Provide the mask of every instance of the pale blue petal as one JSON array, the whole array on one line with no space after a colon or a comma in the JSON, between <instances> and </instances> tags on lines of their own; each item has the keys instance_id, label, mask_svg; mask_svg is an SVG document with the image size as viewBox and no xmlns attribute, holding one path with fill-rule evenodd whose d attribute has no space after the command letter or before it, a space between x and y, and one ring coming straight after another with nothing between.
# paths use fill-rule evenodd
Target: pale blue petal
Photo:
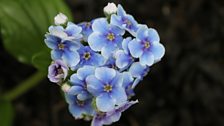
<instances>
[{"instance_id":1,"label":"pale blue petal","mask_svg":"<svg viewBox=\"0 0 224 126\"><path fill-rule=\"evenodd\" d=\"M99 67L101 68L96 68L95 73L96 78L102 81L103 83L108 84L109 84L116 75L116 71L113 69L105 67Z\"/></svg>"},{"instance_id":2,"label":"pale blue petal","mask_svg":"<svg viewBox=\"0 0 224 126\"><path fill-rule=\"evenodd\" d=\"M163 45L159 43L157 44L152 44L151 49L150 47L150 52L153 54L155 62L156 61L157 61L161 59L164 55L165 53L165 49Z\"/></svg>"},{"instance_id":3,"label":"pale blue petal","mask_svg":"<svg viewBox=\"0 0 224 126\"><path fill-rule=\"evenodd\" d=\"M145 51L140 58L140 62L142 65L146 65L150 66L153 65L154 61L154 58L153 53L152 53L149 51Z\"/></svg>"},{"instance_id":4,"label":"pale blue petal","mask_svg":"<svg viewBox=\"0 0 224 126\"><path fill-rule=\"evenodd\" d=\"M55 36L48 34L46 35L46 39L44 40L46 45L51 49L57 49L58 47L58 45L61 41L61 39Z\"/></svg>"},{"instance_id":5,"label":"pale blue petal","mask_svg":"<svg viewBox=\"0 0 224 126\"><path fill-rule=\"evenodd\" d=\"M126 30L124 30L119 27L115 25L110 25L109 30L118 35L124 35L125 31Z\"/></svg>"},{"instance_id":6,"label":"pale blue petal","mask_svg":"<svg viewBox=\"0 0 224 126\"><path fill-rule=\"evenodd\" d=\"M106 39L101 34L97 33L92 33L88 38L88 42L91 49L95 51L101 51L101 49L105 46L106 42Z\"/></svg>"},{"instance_id":7,"label":"pale blue petal","mask_svg":"<svg viewBox=\"0 0 224 126\"><path fill-rule=\"evenodd\" d=\"M90 96L87 92L83 91L83 92L77 95L77 99L83 101L88 99L89 97L90 99Z\"/></svg>"},{"instance_id":8,"label":"pale blue petal","mask_svg":"<svg viewBox=\"0 0 224 126\"><path fill-rule=\"evenodd\" d=\"M118 8L117 13L118 16L125 16L126 14L125 10L123 8L120 4L118 4Z\"/></svg>"},{"instance_id":9,"label":"pale blue petal","mask_svg":"<svg viewBox=\"0 0 224 126\"><path fill-rule=\"evenodd\" d=\"M72 76L71 74L70 81L72 85L79 85L80 85L80 86L84 84L82 83L84 83L82 79L81 80L77 74L73 74Z\"/></svg>"},{"instance_id":10,"label":"pale blue petal","mask_svg":"<svg viewBox=\"0 0 224 126\"><path fill-rule=\"evenodd\" d=\"M95 53L92 57L92 61L94 65L99 66L101 66L105 64L105 60L103 56L97 53Z\"/></svg>"},{"instance_id":11,"label":"pale blue petal","mask_svg":"<svg viewBox=\"0 0 224 126\"><path fill-rule=\"evenodd\" d=\"M135 58L139 58L143 53L143 48L142 44L138 41L137 40L133 40L129 42L128 47L132 56Z\"/></svg>"},{"instance_id":12,"label":"pale blue petal","mask_svg":"<svg viewBox=\"0 0 224 126\"><path fill-rule=\"evenodd\" d=\"M92 74L94 74L95 70L95 67L91 66L85 66L83 67L79 69L78 68L77 74L80 79L84 81L85 81L86 77Z\"/></svg>"},{"instance_id":13,"label":"pale blue petal","mask_svg":"<svg viewBox=\"0 0 224 126\"><path fill-rule=\"evenodd\" d=\"M77 106L73 104L69 104L69 110L70 112L73 116L74 117L77 119L83 118L82 117L82 112L83 114L82 110L83 109L81 109Z\"/></svg>"},{"instance_id":14,"label":"pale blue petal","mask_svg":"<svg viewBox=\"0 0 224 126\"><path fill-rule=\"evenodd\" d=\"M79 49L81 45L80 44L79 42L73 41L69 41L67 40L62 43L65 45L66 49L67 48L71 51L75 51Z\"/></svg>"},{"instance_id":15,"label":"pale blue petal","mask_svg":"<svg viewBox=\"0 0 224 126\"><path fill-rule=\"evenodd\" d=\"M119 105L127 101L127 96L125 91L124 88L120 87L114 87L110 95L111 95L112 98L116 100L116 105Z\"/></svg>"},{"instance_id":16,"label":"pale blue petal","mask_svg":"<svg viewBox=\"0 0 224 126\"><path fill-rule=\"evenodd\" d=\"M150 42L155 42L153 41L158 42L160 41L159 33L158 35L158 33L155 29L151 28L149 28L148 31L148 38Z\"/></svg>"},{"instance_id":17,"label":"pale blue petal","mask_svg":"<svg viewBox=\"0 0 224 126\"><path fill-rule=\"evenodd\" d=\"M80 56L79 56L78 52L75 51L73 52L74 51L64 50L64 52L62 56L62 59L69 65L67 66L74 67L78 64L80 60Z\"/></svg>"},{"instance_id":18,"label":"pale blue petal","mask_svg":"<svg viewBox=\"0 0 224 126\"><path fill-rule=\"evenodd\" d=\"M79 86L73 86L68 90L68 94L72 95L76 95L82 92L83 90L83 88Z\"/></svg>"},{"instance_id":19,"label":"pale blue petal","mask_svg":"<svg viewBox=\"0 0 224 126\"><path fill-rule=\"evenodd\" d=\"M148 30L147 26L144 26L140 27L137 31L137 38L141 40L145 40L146 39L149 37L148 34Z\"/></svg>"},{"instance_id":20,"label":"pale blue petal","mask_svg":"<svg viewBox=\"0 0 224 126\"><path fill-rule=\"evenodd\" d=\"M79 34L80 32L81 34L82 28L81 27L71 22L68 22L68 24L65 30L65 31L68 35L69 36L75 36Z\"/></svg>"},{"instance_id":21,"label":"pale blue petal","mask_svg":"<svg viewBox=\"0 0 224 126\"><path fill-rule=\"evenodd\" d=\"M110 84L113 86L111 87L122 87L123 83L123 81L122 74L118 72L117 72L115 77L113 79Z\"/></svg>"},{"instance_id":22,"label":"pale blue petal","mask_svg":"<svg viewBox=\"0 0 224 126\"><path fill-rule=\"evenodd\" d=\"M132 57L124 52L125 51L120 50L116 52L116 66L121 69L124 68L129 65L132 61Z\"/></svg>"},{"instance_id":23,"label":"pale blue petal","mask_svg":"<svg viewBox=\"0 0 224 126\"><path fill-rule=\"evenodd\" d=\"M61 59L63 54L63 51L61 50L59 50L55 49L57 50L52 50L51 53L51 58L54 60Z\"/></svg>"},{"instance_id":24,"label":"pale blue petal","mask_svg":"<svg viewBox=\"0 0 224 126\"><path fill-rule=\"evenodd\" d=\"M103 112L106 112L111 111L115 108L116 100L113 99L113 97L112 99L108 93L104 93L100 95L101 96L96 97L96 105L99 110Z\"/></svg>"},{"instance_id":25,"label":"pale blue petal","mask_svg":"<svg viewBox=\"0 0 224 126\"><path fill-rule=\"evenodd\" d=\"M106 18L101 18L94 20L94 21L92 25L92 28L94 32L98 32L103 33L107 32L109 24L108 23Z\"/></svg>"},{"instance_id":26,"label":"pale blue petal","mask_svg":"<svg viewBox=\"0 0 224 126\"><path fill-rule=\"evenodd\" d=\"M133 83L133 79L134 80L130 72L123 72L123 86L126 87Z\"/></svg>"},{"instance_id":27,"label":"pale blue petal","mask_svg":"<svg viewBox=\"0 0 224 126\"><path fill-rule=\"evenodd\" d=\"M129 70L129 71L133 77L142 78L145 74L147 67L148 66L144 66L139 63L140 62L136 62L132 64Z\"/></svg>"},{"instance_id":28,"label":"pale blue petal","mask_svg":"<svg viewBox=\"0 0 224 126\"><path fill-rule=\"evenodd\" d=\"M104 84L100 81L93 75L91 75L86 78L87 88L88 91L95 96L97 96L103 92Z\"/></svg>"},{"instance_id":29,"label":"pale blue petal","mask_svg":"<svg viewBox=\"0 0 224 126\"><path fill-rule=\"evenodd\" d=\"M122 45L122 49L123 48L125 53L128 54L129 52L128 45L132 38L131 37L127 37L129 38L123 39Z\"/></svg>"},{"instance_id":30,"label":"pale blue petal","mask_svg":"<svg viewBox=\"0 0 224 126\"><path fill-rule=\"evenodd\" d=\"M102 48L101 53L103 57L107 59L112 56L112 55L116 49L116 46L112 44L108 44Z\"/></svg>"}]
</instances>

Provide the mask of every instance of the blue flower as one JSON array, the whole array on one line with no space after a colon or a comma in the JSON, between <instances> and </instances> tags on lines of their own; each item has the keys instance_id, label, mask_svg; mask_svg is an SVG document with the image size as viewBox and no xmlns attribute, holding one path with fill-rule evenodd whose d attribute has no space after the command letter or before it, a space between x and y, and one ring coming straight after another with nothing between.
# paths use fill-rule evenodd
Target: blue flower
<instances>
[{"instance_id":1,"label":"blue flower","mask_svg":"<svg viewBox=\"0 0 224 126\"><path fill-rule=\"evenodd\" d=\"M49 66L48 71L48 77L50 81L56 83L60 83L64 80L66 79L68 72L68 68L63 61L59 60L55 60L57 61L53 61L53 63Z\"/></svg>"},{"instance_id":2,"label":"blue flower","mask_svg":"<svg viewBox=\"0 0 224 126\"><path fill-rule=\"evenodd\" d=\"M147 75L150 69L148 69L150 68L145 65L143 65L139 62L134 62L136 63L133 63L129 69L130 74L134 77L141 80L143 79L143 77ZM138 82L137 80L136 82Z\"/></svg>"},{"instance_id":3,"label":"blue flower","mask_svg":"<svg viewBox=\"0 0 224 126\"><path fill-rule=\"evenodd\" d=\"M134 62L134 58L132 57L128 48L128 44L131 40L131 37L127 37L129 38L124 39L122 43L122 49L124 50L120 50L116 51L115 55L116 61L116 66L122 70L126 69L130 64Z\"/></svg>"},{"instance_id":4,"label":"blue flower","mask_svg":"<svg viewBox=\"0 0 224 126\"><path fill-rule=\"evenodd\" d=\"M71 75L70 79L71 87L68 91L68 95L69 94L77 95L77 99L81 100L85 100L90 98L92 97L90 93L87 91L87 87L86 80L87 76L92 75L90 74L94 74L95 70L95 67L91 66L85 66L83 67L78 69L76 74Z\"/></svg>"},{"instance_id":5,"label":"blue flower","mask_svg":"<svg viewBox=\"0 0 224 126\"><path fill-rule=\"evenodd\" d=\"M119 105L126 101L127 100L127 96L123 87L122 86L123 82L122 77L116 70L110 68L104 67L99 67L101 68L96 68L95 73L96 74L88 76L86 80L87 84L87 89L95 98L96 96L96 105L99 111L106 112L113 110L115 107L115 105Z\"/></svg>"},{"instance_id":6,"label":"blue flower","mask_svg":"<svg viewBox=\"0 0 224 126\"><path fill-rule=\"evenodd\" d=\"M120 69L116 66L115 61L117 60L112 56L108 58L103 66L110 68L112 68L116 70Z\"/></svg>"},{"instance_id":7,"label":"blue flower","mask_svg":"<svg viewBox=\"0 0 224 126\"><path fill-rule=\"evenodd\" d=\"M132 73L126 72L121 73L123 74L123 86L125 89L127 95L129 99L136 94L134 92L133 90L135 88L133 86L135 85L133 85L134 83L134 79L131 74Z\"/></svg>"},{"instance_id":8,"label":"blue flower","mask_svg":"<svg viewBox=\"0 0 224 126\"><path fill-rule=\"evenodd\" d=\"M95 52L88 46L83 46L78 50L80 57L80 61L79 65L81 66L86 65L98 66L103 65L105 61L103 56Z\"/></svg>"},{"instance_id":9,"label":"blue flower","mask_svg":"<svg viewBox=\"0 0 224 126\"><path fill-rule=\"evenodd\" d=\"M83 101L82 100L78 100L76 96L77 95L73 95L71 94L65 93L65 97L66 101L69 105L69 111L73 116L74 117L76 118L74 119L83 119L83 118L85 119L86 117L93 116L93 115L95 112L94 108L92 106L92 99L88 99Z\"/></svg>"},{"instance_id":10,"label":"blue flower","mask_svg":"<svg viewBox=\"0 0 224 126\"><path fill-rule=\"evenodd\" d=\"M136 34L137 29L138 31L138 24L135 19L131 15L127 14L126 13L122 6L120 5L118 5L117 15L113 14L111 17L111 24L115 25L121 28L126 30L132 34L134 37Z\"/></svg>"},{"instance_id":11,"label":"blue flower","mask_svg":"<svg viewBox=\"0 0 224 126\"><path fill-rule=\"evenodd\" d=\"M78 24L78 26L82 27L82 31L83 39L86 43L87 42L89 35L93 32L92 27L92 25L93 21L89 22L83 22Z\"/></svg>"},{"instance_id":12,"label":"blue flower","mask_svg":"<svg viewBox=\"0 0 224 126\"><path fill-rule=\"evenodd\" d=\"M137 32L137 38L129 42L128 47L132 56L136 58L140 58L140 62L142 65L146 65L150 66L156 62L157 62L164 56L165 50L164 46L159 42L160 40L159 36L156 30L151 28L148 29L147 27L140 27L138 31Z\"/></svg>"},{"instance_id":13,"label":"blue flower","mask_svg":"<svg viewBox=\"0 0 224 126\"><path fill-rule=\"evenodd\" d=\"M75 67L79 62L80 58L78 53L77 51L80 47L80 42L78 41L82 35L80 34L81 30L82 29L78 26L74 24L70 23L68 23L68 25L65 30L63 27L59 26L52 26L49 28L49 32L51 32L45 35L46 39L45 40L46 45L51 49L52 49L51 54L52 59L55 60L61 59L62 60L71 67Z\"/></svg>"},{"instance_id":14,"label":"blue flower","mask_svg":"<svg viewBox=\"0 0 224 126\"><path fill-rule=\"evenodd\" d=\"M118 121L120 119L122 112L123 112L129 108L133 105L139 102L137 101L129 101L131 102L126 102L119 106L118 106L113 110L109 112L103 113L104 112L99 112L95 114L91 124L91 126L98 126L109 125L113 123Z\"/></svg>"},{"instance_id":15,"label":"blue flower","mask_svg":"<svg viewBox=\"0 0 224 126\"><path fill-rule=\"evenodd\" d=\"M122 36L124 34L124 30L123 30L116 26L108 24L107 20L104 18L101 18L94 20L92 27L93 31L92 35L91 33L88 39L89 46L90 46L92 50L97 51L101 51L101 53L104 57L109 58L114 51L120 46L123 39Z\"/></svg>"}]
</instances>

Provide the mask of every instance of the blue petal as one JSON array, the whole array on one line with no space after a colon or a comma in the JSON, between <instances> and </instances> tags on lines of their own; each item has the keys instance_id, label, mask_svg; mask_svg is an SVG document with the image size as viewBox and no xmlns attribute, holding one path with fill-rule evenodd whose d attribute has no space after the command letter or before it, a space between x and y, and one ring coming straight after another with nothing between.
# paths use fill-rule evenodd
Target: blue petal
<instances>
[{"instance_id":1,"label":"blue petal","mask_svg":"<svg viewBox=\"0 0 224 126\"><path fill-rule=\"evenodd\" d=\"M96 78L102 81L103 83L108 84L109 84L116 75L116 71L113 69L105 67L99 67L101 68L96 68L95 73Z\"/></svg>"},{"instance_id":2,"label":"blue petal","mask_svg":"<svg viewBox=\"0 0 224 126\"><path fill-rule=\"evenodd\" d=\"M71 36L78 35L80 32L81 34L82 28L81 27L73 23L69 22L68 23L68 24L65 30L65 32L69 35L67 36Z\"/></svg>"},{"instance_id":3,"label":"blue petal","mask_svg":"<svg viewBox=\"0 0 224 126\"><path fill-rule=\"evenodd\" d=\"M83 92L77 95L77 99L83 101L89 99L87 98L91 98L90 97L89 93L88 93L84 91Z\"/></svg>"},{"instance_id":4,"label":"blue petal","mask_svg":"<svg viewBox=\"0 0 224 126\"><path fill-rule=\"evenodd\" d=\"M116 46L112 44L108 44L102 48L101 53L103 57L107 59L112 56L112 55L116 49Z\"/></svg>"},{"instance_id":5,"label":"blue petal","mask_svg":"<svg viewBox=\"0 0 224 126\"><path fill-rule=\"evenodd\" d=\"M103 56L97 53L95 53L92 57L92 64L96 66L100 66L104 64L105 64L105 60Z\"/></svg>"},{"instance_id":6,"label":"blue petal","mask_svg":"<svg viewBox=\"0 0 224 126\"><path fill-rule=\"evenodd\" d=\"M92 74L94 74L95 70L95 67L91 66L85 66L83 67L79 69L78 68L77 74L80 79L85 81L86 77Z\"/></svg>"},{"instance_id":7,"label":"blue petal","mask_svg":"<svg viewBox=\"0 0 224 126\"><path fill-rule=\"evenodd\" d=\"M106 42L105 38L103 38L105 37L98 33L93 33L89 35L91 36L88 37L88 41L89 45L90 46L92 50L97 51L101 51L101 49L105 46Z\"/></svg>"},{"instance_id":8,"label":"blue petal","mask_svg":"<svg viewBox=\"0 0 224 126\"><path fill-rule=\"evenodd\" d=\"M137 34L137 38L141 40L146 40L144 39L148 38L148 30L147 26L142 26L138 29Z\"/></svg>"},{"instance_id":9,"label":"blue petal","mask_svg":"<svg viewBox=\"0 0 224 126\"><path fill-rule=\"evenodd\" d=\"M123 29L124 29L122 26L123 21L122 23L122 17L118 16L114 14L111 16L111 21L110 22L111 24L119 27Z\"/></svg>"},{"instance_id":10,"label":"blue petal","mask_svg":"<svg viewBox=\"0 0 224 126\"><path fill-rule=\"evenodd\" d=\"M164 55L165 53L165 49L163 45L159 43L157 44L152 44L151 49L150 47L150 52L153 54L155 62L156 61L157 61L161 59Z\"/></svg>"},{"instance_id":11,"label":"blue petal","mask_svg":"<svg viewBox=\"0 0 224 126\"><path fill-rule=\"evenodd\" d=\"M74 51L64 50L64 52L62 56L62 58L68 65L68 66L72 67L76 67L76 66L79 62L80 61L80 57L78 53L78 52L75 51L73 52Z\"/></svg>"},{"instance_id":12,"label":"blue petal","mask_svg":"<svg viewBox=\"0 0 224 126\"><path fill-rule=\"evenodd\" d=\"M65 29L61 26L50 26L48 29L50 33L53 33L55 31L59 31L63 32L64 30Z\"/></svg>"},{"instance_id":13,"label":"blue petal","mask_svg":"<svg viewBox=\"0 0 224 126\"><path fill-rule=\"evenodd\" d=\"M154 57L152 53L148 51L147 52L146 50L140 58L140 63L143 65L148 65L149 66L153 65L154 61Z\"/></svg>"},{"instance_id":14,"label":"blue petal","mask_svg":"<svg viewBox=\"0 0 224 126\"><path fill-rule=\"evenodd\" d=\"M136 58L139 58L143 53L143 48L142 44L138 41L137 40L133 40L129 42L128 47L132 56Z\"/></svg>"},{"instance_id":15,"label":"blue petal","mask_svg":"<svg viewBox=\"0 0 224 126\"><path fill-rule=\"evenodd\" d=\"M110 94L112 98L116 100L116 105L119 105L127 101L127 96L125 91L124 88L120 87L114 87L111 94Z\"/></svg>"},{"instance_id":16,"label":"blue petal","mask_svg":"<svg viewBox=\"0 0 224 126\"><path fill-rule=\"evenodd\" d=\"M125 10L123 8L120 4L118 4L118 8L117 13L118 16L125 16L126 14Z\"/></svg>"},{"instance_id":17,"label":"blue petal","mask_svg":"<svg viewBox=\"0 0 224 126\"><path fill-rule=\"evenodd\" d=\"M83 114L82 109L79 109L81 108L73 104L69 104L69 110L70 112L73 116L74 117L77 119L79 119L83 117L82 114Z\"/></svg>"},{"instance_id":18,"label":"blue petal","mask_svg":"<svg viewBox=\"0 0 224 126\"><path fill-rule=\"evenodd\" d=\"M68 94L72 95L76 95L82 92L83 90L83 88L79 86L73 86L69 89Z\"/></svg>"},{"instance_id":19,"label":"blue petal","mask_svg":"<svg viewBox=\"0 0 224 126\"><path fill-rule=\"evenodd\" d=\"M112 111L115 107L116 102L113 98L112 99L108 93L104 93L100 95L101 96L96 97L96 105L99 110L103 112L105 112Z\"/></svg>"},{"instance_id":20,"label":"blue petal","mask_svg":"<svg viewBox=\"0 0 224 126\"><path fill-rule=\"evenodd\" d=\"M110 84L113 86L111 87L122 87L123 83L123 81L122 74L118 72L117 72L115 77L113 79Z\"/></svg>"},{"instance_id":21,"label":"blue petal","mask_svg":"<svg viewBox=\"0 0 224 126\"><path fill-rule=\"evenodd\" d=\"M94 21L92 25L92 28L94 32L98 32L103 33L107 32L109 24L108 23L106 19L107 18L101 18L94 20Z\"/></svg>"},{"instance_id":22,"label":"blue petal","mask_svg":"<svg viewBox=\"0 0 224 126\"><path fill-rule=\"evenodd\" d=\"M126 54L125 53L124 51L120 50L116 52L116 66L121 69L124 68L129 65L132 61L132 57L130 55Z\"/></svg>"},{"instance_id":23,"label":"blue petal","mask_svg":"<svg viewBox=\"0 0 224 126\"><path fill-rule=\"evenodd\" d=\"M129 38L123 39L122 45L122 49L123 48L125 53L128 54L129 52L128 45L132 38L131 37L127 37Z\"/></svg>"},{"instance_id":24,"label":"blue petal","mask_svg":"<svg viewBox=\"0 0 224 126\"><path fill-rule=\"evenodd\" d=\"M73 104L75 101L75 96L73 95L67 94L69 93L64 93L65 99L68 104Z\"/></svg>"},{"instance_id":25,"label":"blue petal","mask_svg":"<svg viewBox=\"0 0 224 126\"><path fill-rule=\"evenodd\" d=\"M141 78L146 74L147 66L144 66L139 63L140 62L136 62L132 64L129 70L129 71L133 77Z\"/></svg>"},{"instance_id":26,"label":"blue petal","mask_svg":"<svg viewBox=\"0 0 224 126\"><path fill-rule=\"evenodd\" d=\"M63 54L63 51L61 50L59 50L55 49L57 50L52 50L51 53L51 58L54 60L61 59Z\"/></svg>"},{"instance_id":27,"label":"blue petal","mask_svg":"<svg viewBox=\"0 0 224 126\"><path fill-rule=\"evenodd\" d=\"M97 79L94 75L91 75L87 77L86 80L87 85L87 89L92 95L97 96L103 92L103 90L104 86L102 82Z\"/></svg>"},{"instance_id":28,"label":"blue petal","mask_svg":"<svg viewBox=\"0 0 224 126\"><path fill-rule=\"evenodd\" d=\"M148 31L148 38L150 42L155 42L153 41L158 42L160 41L160 38L157 31L155 29L151 28L149 28Z\"/></svg>"},{"instance_id":29,"label":"blue petal","mask_svg":"<svg viewBox=\"0 0 224 126\"><path fill-rule=\"evenodd\" d=\"M58 45L61 41L61 39L55 36L48 34L46 35L46 39L44 40L46 45L50 48L53 49L57 49L58 47Z\"/></svg>"},{"instance_id":30,"label":"blue petal","mask_svg":"<svg viewBox=\"0 0 224 126\"><path fill-rule=\"evenodd\" d=\"M66 40L66 41L63 42L64 45L71 51L75 51L79 49L80 47L80 43L79 42L75 42Z\"/></svg>"},{"instance_id":31,"label":"blue petal","mask_svg":"<svg viewBox=\"0 0 224 126\"><path fill-rule=\"evenodd\" d=\"M125 31L126 30L124 30L119 27L114 25L110 25L109 30L118 35L124 35Z\"/></svg>"},{"instance_id":32,"label":"blue petal","mask_svg":"<svg viewBox=\"0 0 224 126\"><path fill-rule=\"evenodd\" d=\"M134 80L131 74L132 73L127 72L123 72L123 86L126 87L133 83L133 79Z\"/></svg>"},{"instance_id":33,"label":"blue petal","mask_svg":"<svg viewBox=\"0 0 224 126\"><path fill-rule=\"evenodd\" d=\"M70 81L72 85L79 85L80 85L80 86L84 84L82 83L84 83L82 79L81 80L77 74L73 74L72 76L71 74Z\"/></svg>"}]
</instances>

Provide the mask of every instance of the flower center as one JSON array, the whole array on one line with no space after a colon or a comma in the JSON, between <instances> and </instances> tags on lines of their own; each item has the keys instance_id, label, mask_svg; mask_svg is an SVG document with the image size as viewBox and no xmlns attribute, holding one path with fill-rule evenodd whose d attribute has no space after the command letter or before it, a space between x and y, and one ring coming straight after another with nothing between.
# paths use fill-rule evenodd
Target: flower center
<instances>
[{"instance_id":1,"label":"flower center","mask_svg":"<svg viewBox=\"0 0 224 126\"><path fill-rule=\"evenodd\" d=\"M128 27L132 25L132 24L129 20L125 19L124 22L127 26Z\"/></svg>"},{"instance_id":2,"label":"flower center","mask_svg":"<svg viewBox=\"0 0 224 126\"><path fill-rule=\"evenodd\" d=\"M62 50L65 48L65 45L61 43L59 45L58 43L58 47L61 51Z\"/></svg>"},{"instance_id":3,"label":"flower center","mask_svg":"<svg viewBox=\"0 0 224 126\"><path fill-rule=\"evenodd\" d=\"M146 49L150 47L150 43L149 42L146 42L145 41L144 46Z\"/></svg>"},{"instance_id":4,"label":"flower center","mask_svg":"<svg viewBox=\"0 0 224 126\"><path fill-rule=\"evenodd\" d=\"M89 52L85 52L87 53L84 53L83 57L85 60L89 60L91 56Z\"/></svg>"},{"instance_id":5,"label":"flower center","mask_svg":"<svg viewBox=\"0 0 224 126\"><path fill-rule=\"evenodd\" d=\"M92 25L90 24L92 23L88 22L85 24L86 28L88 28Z\"/></svg>"},{"instance_id":6,"label":"flower center","mask_svg":"<svg viewBox=\"0 0 224 126\"><path fill-rule=\"evenodd\" d=\"M64 73L62 68L57 68L56 70L58 71L55 73L59 74L63 74Z\"/></svg>"},{"instance_id":7,"label":"flower center","mask_svg":"<svg viewBox=\"0 0 224 126\"><path fill-rule=\"evenodd\" d=\"M109 92L112 91L112 86L108 84L104 86L104 90L105 92Z\"/></svg>"},{"instance_id":8,"label":"flower center","mask_svg":"<svg viewBox=\"0 0 224 126\"><path fill-rule=\"evenodd\" d=\"M84 101L76 100L77 105L82 106L84 106L85 101L84 103Z\"/></svg>"},{"instance_id":9,"label":"flower center","mask_svg":"<svg viewBox=\"0 0 224 126\"><path fill-rule=\"evenodd\" d=\"M108 33L107 38L108 40L113 41L115 38L114 34L112 33Z\"/></svg>"}]
</instances>

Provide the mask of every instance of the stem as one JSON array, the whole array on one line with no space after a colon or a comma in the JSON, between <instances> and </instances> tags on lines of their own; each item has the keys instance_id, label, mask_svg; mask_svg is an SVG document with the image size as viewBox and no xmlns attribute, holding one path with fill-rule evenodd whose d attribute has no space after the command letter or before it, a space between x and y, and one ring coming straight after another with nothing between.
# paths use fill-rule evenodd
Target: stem
<instances>
[{"instance_id":1,"label":"stem","mask_svg":"<svg viewBox=\"0 0 224 126\"><path fill-rule=\"evenodd\" d=\"M3 95L3 98L6 100L11 101L22 95L27 91L37 85L45 76L45 74L42 74L44 73L38 71L38 72L35 73L26 80L20 83L20 84L10 91Z\"/></svg>"}]
</instances>

